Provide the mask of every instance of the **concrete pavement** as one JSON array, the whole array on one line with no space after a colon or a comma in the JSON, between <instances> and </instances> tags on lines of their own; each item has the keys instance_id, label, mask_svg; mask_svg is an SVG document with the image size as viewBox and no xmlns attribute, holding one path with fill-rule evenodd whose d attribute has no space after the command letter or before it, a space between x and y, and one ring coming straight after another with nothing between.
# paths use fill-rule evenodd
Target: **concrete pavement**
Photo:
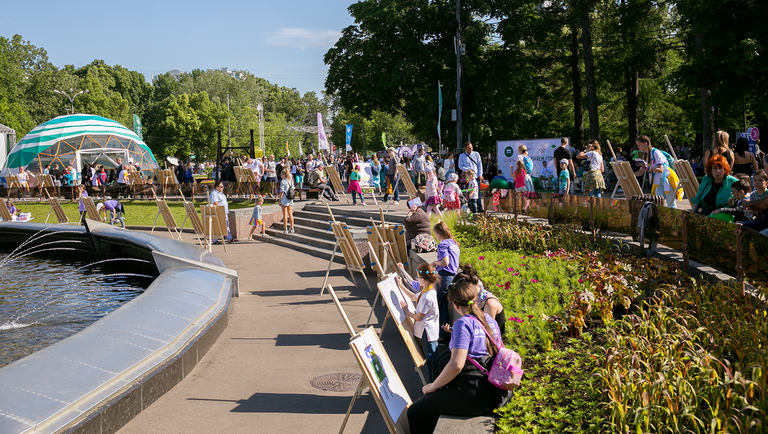
<instances>
[{"instance_id":1,"label":"concrete pavement","mask_svg":"<svg viewBox=\"0 0 768 434\"><path fill-rule=\"evenodd\" d=\"M232 300L228 327L208 353L188 377L122 428L120 434L147 433L208 433L217 432L240 433L337 433L355 390L340 393L328 392L312 387L309 381L316 377L336 373L361 374L348 344L349 335L330 295L318 296L329 261L272 244L255 240L230 244L225 254L222 246L214 246L214 252L230 268L239 271L241 297ZM333 264L330 280L353 326L363 330L374 297L357 272L359 288L355 288L342 265ZM385 330L381 340L413 400L421 396L421 384L402 339L391 323ZM372 396L366 391L354 406L345 433L387 433L386 427ZM386 310L379 304L375 313L382 321ZM190 234L184 234L184 240L192 241ZM376 278L369 276L372 287Z\"/></svg>"}]
</instances>

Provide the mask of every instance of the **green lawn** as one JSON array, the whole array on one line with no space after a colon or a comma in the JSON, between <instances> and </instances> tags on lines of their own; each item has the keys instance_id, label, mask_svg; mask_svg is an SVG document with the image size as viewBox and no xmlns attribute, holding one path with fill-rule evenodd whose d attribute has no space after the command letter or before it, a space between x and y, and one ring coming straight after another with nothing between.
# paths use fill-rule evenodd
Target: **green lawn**
<instances>
[{"instance_id":1,"label":"green lawn","mask_svg":"<svg viewBox=\"0 0 768 434\"><path fill-rule=\"evenodd\" d=\"M158 213L158 209L155 201L139 200L121 200L120 202L124 205L126 213L125 215L126 225L131 226L152 226ZM47 202L40 203L36 202L14 202L20 212L31 212L35 222L43 223L51 208ZM168 205L179 225L184 221L185 211L182 201L167 201ZM78 203L62 202L62 207L72 223L79 220ZM229 201L229 209L249 208L254 206L253 201L239 201L235 202ZM199 206L207 203L204 201L195 201L195 208L199 210ZM56 221L55 216L52 214L48 221L55 223ZM162 218L157 223L163 225Z\"/></svg>"}]
</instances>

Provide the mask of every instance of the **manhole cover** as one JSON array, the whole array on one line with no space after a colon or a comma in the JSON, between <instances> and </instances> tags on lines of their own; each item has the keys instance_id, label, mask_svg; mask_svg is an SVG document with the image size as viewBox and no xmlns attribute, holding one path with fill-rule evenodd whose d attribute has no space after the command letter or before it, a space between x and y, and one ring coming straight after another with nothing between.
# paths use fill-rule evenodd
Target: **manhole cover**
<instances>
[{"instance_id":1,"label":"manhole cover","mask_svg":"<svg viewBox=\"0 0 768 434\"><path fill-rule=\"evenodd\" d=\"M335 373L314 378L310 382L311 386L325 391L338 392L350 391L355 389L359 383L361 375L348 373Z\"/></svg>"}]
</instances>

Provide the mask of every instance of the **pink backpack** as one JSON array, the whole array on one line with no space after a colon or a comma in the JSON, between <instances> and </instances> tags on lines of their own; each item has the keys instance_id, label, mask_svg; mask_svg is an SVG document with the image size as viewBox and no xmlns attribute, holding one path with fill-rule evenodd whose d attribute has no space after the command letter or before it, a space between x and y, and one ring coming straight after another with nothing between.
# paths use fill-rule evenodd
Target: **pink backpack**
<instances>
[{"instance_id":1,"label":"pink backpack","mask_svg":"<svg viewBox=\"0 0 768 434\"><path fill-rule=\"evenodd\" d=\"M505 348L501 340L495 341L478 319L471 315L470 318L478 323L482 327L489 339L496 345L498 352L493 361L489 371L467 355L467 359L472 363L484 374L488 377L488 381L497 388L505 390L512 390L519 387L524 372L521 368L522 363L522 359L520 355L512 350Z\"/></svg>"}]
</instances>

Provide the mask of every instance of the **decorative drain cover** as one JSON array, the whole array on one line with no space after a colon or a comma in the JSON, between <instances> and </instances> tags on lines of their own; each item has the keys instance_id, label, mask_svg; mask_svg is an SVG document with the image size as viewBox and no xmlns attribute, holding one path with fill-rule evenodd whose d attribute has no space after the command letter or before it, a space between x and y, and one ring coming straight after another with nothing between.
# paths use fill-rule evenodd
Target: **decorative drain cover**
<instances>
[{"instance_id":1,"label":"decorative drain cover","mask_svg":"<svg viewBox=\"0 0 768 434\"><path fill-rule=\"evenodd\" d=\"M361 376L360 374L343 373L335 373L314 378L310 382L311 386L325 391L336 392L342 392L354 390L360 382Z\"/></svg>"}]
</instances>

